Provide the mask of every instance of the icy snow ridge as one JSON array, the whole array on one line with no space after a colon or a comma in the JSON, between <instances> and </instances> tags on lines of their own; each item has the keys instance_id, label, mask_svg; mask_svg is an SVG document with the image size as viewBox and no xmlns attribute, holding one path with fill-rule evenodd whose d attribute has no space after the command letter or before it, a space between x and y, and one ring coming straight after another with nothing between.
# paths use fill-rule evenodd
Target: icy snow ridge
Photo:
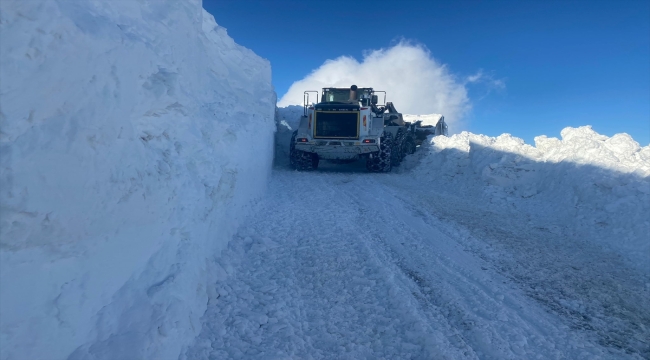
<instances>
[{"instance_id":1,"label":"icy snow ridge","mask_svg":"<svg viewBox=\"0 0 650 360\"><path fill-rule=\"evenodd\" d=\"M206 309L208 285L215 279L213 258L230 239L249 204L263 194L272 161L275 95L271 85L270 64L234 42L197 1L125 1L91 2L41 0L0 2L1 63L0 209L0 339L3 359L69 358L177 358L181 348L200 331L199 318Z\"/></svg>"},{"instance_id":2,"label":"icy snow ridge","mask_svg":"<svg viewBox=\"0 0 650 360\"><path fill-rule=\"evenodd\" d=\"M522 140L505 133L495 138L465 132L449 137L434 137L425 147L430 151L422 155L416 173L423 182L445 181L455 188L461 188L478 196L484 196L497 206L507 206L530 210L530 213L553 217L550 221L572 226L574 230L593 241L618 252L638 266L650 272L647 260L650 253L650 242L647 238L650 228L650 146L642 147L627 134L619 134L609 137L596 133L589 125L577 128L566 127L561 133L562 139L540 136L535 138L536 147L526 144Z\"/></svg>"}]
</instances>

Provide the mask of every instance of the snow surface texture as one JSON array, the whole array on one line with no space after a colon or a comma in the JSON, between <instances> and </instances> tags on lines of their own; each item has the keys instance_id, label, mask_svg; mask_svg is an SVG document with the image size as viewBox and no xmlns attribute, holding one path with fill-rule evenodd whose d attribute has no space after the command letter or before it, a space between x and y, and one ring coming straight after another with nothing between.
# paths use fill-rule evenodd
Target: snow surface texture
<instances>
[{"instance_id":1,"label":"snow surface texture","mask_svg":"<svg viewBox=\"0 0 650 360\"><path fill-rule=\"evenodd\" d=\"M650 319L650 312L639 276L629 272L617 258L587 246L576 248L573 239L561 237L523 221L527 216L511 209L496 209L463 194L451 195L409 180L412 173L370 174L358 168L350 172L343 166L330 166L326 162L318 172L300 173L277 168L270 186L270 194L259 207L256 215L239 231L220 260L220 278L203 321L203 331L192 346L182 353L181 359L296 358L333 359L574 359L647 358L649 329L643 327ZM500 244L493 239L512 239L512 244ZM516 247L525 242L529 247ZM531 258L539 261L520 262Z\"/></svg>"},{"instance_id":2,"label":"snow surface texture","mask_svg":"<svg viewBox=\"0 0 650 360\"><path fill-rule=\"evenodd\" d=\"M418 180L424 183L435 176L437 183L447 181L450 186L470 192L482 192L494 205L513 206L532 214L554 215L557 219L552 222L565 226L571 225L573 230L591 241L617 252L646 272L650 273L650 172L650 146L642 147L627 134L617 134L611 137L598 134L589 125L578 128L565 128L561 133L562 139L540 136L535 138L536 147L525 144L522 139L505 134L495 138L463 132L449 137L434 137L429 145L429 153L423 152L421 162L415 171Z\"/></svg>"},{"instance_id":3,"label":"snow surface texture","mask_svg":"<svg viewBox=\"0 0 650 360\"><path fill-rule=\"evenodd\" d=\"M509 135L493 138L466 133L450 137L433 137L391 174L368 174L362 164L334 165L324 162L316 172L287 171L286 162L277 159L268 197L258 206L256 215L241 228L219 261L219 280L203 320L203 330L193 345L182 352L182 359L276 358L355 359L361 358L508 359L642 359L650 357L650 295L650 278L647 266L647 200L627 204L614 216L606 208L631 194L643 197L648 178L648 153L625 134L607 138L587 128L564 129L562 140L539 137L536 149ZM287 135L302 108L278 109L278 122L284 121ZM597 199L585 189L597 183L623 187ZM579 199L577 207L561 198ZM631 221L618 223L620 217L631 216ZM619 246L624 234L627 246Z\"/></svg>"},{"instance_id":4,"label":"snow surface texture","mask_svg":"<svg viewBox=\"0 0 650 360\"><path fill-rule=\"evenodd\" d=\"M256 217L242 229L230 245L222 264L224 276L206 313L203 330L195 345L187 350L183 359L284 358L345 359L446 359L485 358L491 359L552 358L564 354L568 358L597 358L603 351L582 337L558 326L554 318L533 305L534 301L511 289L498 274L487 270L484 262L471 256L440 230L443 225L434 217L404 201L401 187L382 194L382 201L377 201L378 191L388 190L385 179L374 174L318 173L298 173L279 171L274 176L269 195ZM286 191L288 183L292 185L292 191Z\"/></svg>"},{"instance_id":5,"label":"snow surface texture","mask_svg":"<svg viewBox=\"0 0 650 360\"><path fill-rule=\"evenodd\" d=\"M0 349L2 359L121 358L176 359L182 346L196 336L215 275L214 257L231 238L241 218L266 188L272 160L275 97L269 63L234 42L196 0L69 1L0 1L0 119L1 123L0 234Z\"/></svg>"}]
</instances>

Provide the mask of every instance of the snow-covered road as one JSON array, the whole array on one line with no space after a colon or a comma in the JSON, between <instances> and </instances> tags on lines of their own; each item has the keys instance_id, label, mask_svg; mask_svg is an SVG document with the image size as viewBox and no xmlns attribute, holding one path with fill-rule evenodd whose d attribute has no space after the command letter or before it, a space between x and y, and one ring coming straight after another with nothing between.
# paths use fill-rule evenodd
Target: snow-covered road
<instances>
[{"instance_id":1,"label":"snow-covered road","mask_svg":"<svg viewBox=\"0 0 650 360\"><path fill-rule=\"evenodd\" d=\"M532 218L527 214L496 212L479 200L434 189L421 190L403 174L369 174L352 166L325 167L317 172L305 174L276 168L268 194L249 223L243 226L221 258L222 273L204 318L203 330L195 343L180 356L187 359L262 358L436 358L520 359L525 358L643 358L648 356L649 312L643 289L648 279L619 263L619 259L569 234L569 230L552 224L552 219Z\"/></svg>"}]
</instances>

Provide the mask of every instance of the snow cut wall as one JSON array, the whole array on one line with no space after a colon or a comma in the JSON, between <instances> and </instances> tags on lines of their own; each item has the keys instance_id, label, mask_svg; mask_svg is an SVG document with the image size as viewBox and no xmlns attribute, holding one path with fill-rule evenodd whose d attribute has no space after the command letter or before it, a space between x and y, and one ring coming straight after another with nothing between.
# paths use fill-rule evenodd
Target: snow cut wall
<instances>
[{"instance_id":1,"label":"snow cut wall","mask_svg":"<svg viewBox=\"0 0 650 360\"><path fill-rule=\"evenodd\" d=\"M200 321L209 297L207 284L216 279L215 258L231 236L250 204L263 193L272 164L275 100L269 62L235 43L196 0L118 1L8 0L0 2L0 329L0 359L72 359L177 358L182 347L200 332Z\"/></svg>"},{"instance_id":2,"label":"snow cut wall","mask_svg":"<svg viewBox=\"0 0 650 360\"><path fill-rule=\"evenodd\" d=\"M523 140L505 133L496 138L464 132L448 137L433 137L424 145L425 151L420 152L420 161L413 174L426 189L446 189L471 196L478 201L487 201L495 210L500 207L513 208L530 215L531 219L540 221L550 228L566 229L567 234L557 236L568 236L589 241L619 254L633 266L649 273L650 243L648 239L650 226L650 146L641 147L629 134L621 133L610 137L598 134L589 125L577 128L566 127L561 133L561 139L544 136L535 137L535 146L525 144Z\"/></svg>"}]
</instances>

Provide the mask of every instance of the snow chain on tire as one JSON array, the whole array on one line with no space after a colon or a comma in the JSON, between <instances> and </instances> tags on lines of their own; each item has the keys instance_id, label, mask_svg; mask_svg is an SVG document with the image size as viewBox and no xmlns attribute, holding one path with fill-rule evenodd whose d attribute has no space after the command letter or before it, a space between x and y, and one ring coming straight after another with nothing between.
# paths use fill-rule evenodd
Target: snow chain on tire
<instances>
[{"instance_id":1,"label":"snow chain on tire","mask_svg":"<svg viewBox=\"0 0 650 360\"><path fill-rule=\"evenodd\" d=\"M295 147L295 140L297 135L297 131L295 131L292 136L291 140L290 149L290 164L292 168L301 171L309 171L314 170L318 168L319 160L318 156L315 154L298 150Z\"/></svg>"},{"instance_id":2,"label":"snow chain on tire","mask_svg":"<svg viewBox=\"0 0 650 360\"><path fill-rule=\"evenodd\" d=\"M392 166L399 166L405 155L404 150L404 146L405 134L403 129L398 129L397 133L395 137L392 152Z\"/></svg>"},{"instance_id":3,"label":"snow chain on tire","mask_svg":"<svg viewBox=\"0 0 650 360\"><path fill-rule=\"evenodd\" d=\"M409 133L405 138L404 143L403 151L405 155L410 155L415 153L416 149L416 145L415 140L412 134Z\"/></svg>"},{"instance_id":4,"label":"snow chain on tire","mask_svg":"<svg viewBox=\"0 0 650 360\"><path fill-rule=\"evenodd\" d=\"M369 171L374 172L390 172L392 169L391 157L393 145L392 133L384 132L380 139L380 148L379 152L375 153L373 157L367 159L366 166Z\"/></svg>"}]
</instances>

